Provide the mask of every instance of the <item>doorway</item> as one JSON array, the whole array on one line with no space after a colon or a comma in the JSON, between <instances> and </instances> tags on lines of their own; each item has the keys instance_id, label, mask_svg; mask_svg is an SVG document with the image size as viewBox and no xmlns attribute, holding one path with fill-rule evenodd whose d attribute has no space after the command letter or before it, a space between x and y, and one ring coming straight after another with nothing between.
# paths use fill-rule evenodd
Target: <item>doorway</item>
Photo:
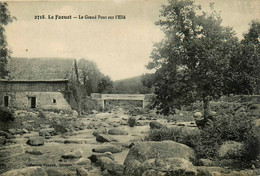
<instances>
[{"instance_id":1,"label":"doorway","mask_svg":"<svg viewBox=\"0 0 260 176\"><path fill-rule=\"evenodd\" d=\"M4 96L4 106L7 107L9 106L9 96Z\"/></svg>"},{"instance_id":2,"label":"doorway","mask_svg":"<svg viewBox=\"0 0 260 176\"><path fill-rule=\"evenodd\" d=\"M36 97L28 97L29 101L29 104L31 108L36 108Z\"/></svg>"}]
</instances>

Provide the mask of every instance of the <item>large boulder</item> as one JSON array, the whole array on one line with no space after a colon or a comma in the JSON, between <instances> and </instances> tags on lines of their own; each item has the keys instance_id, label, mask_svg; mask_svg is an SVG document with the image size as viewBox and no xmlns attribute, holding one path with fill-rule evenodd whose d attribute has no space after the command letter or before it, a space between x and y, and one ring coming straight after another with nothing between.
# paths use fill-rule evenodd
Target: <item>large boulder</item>
<instances>
[{"instance_id":1,"label":"large boulder","mask_svg":"<svg viewBox=\"0 0 260 176\"><path fill-rule=\"evenodd\" d=\"M169 175L178 175L193 176L197 175L197 171L195 167L192 164L192 163L185 159L181 158L173 157L174 158L158 159L151 159L147 160L138 167L135 171L135 175L137 175L142 172L142 176L146 176L157 175L158 172L162 174Z\"/></svg>"},{"instance_id":2,"label":"large boulder","mask_svg":"<svg viewBox=\"0 0 260 176\"><path fill-rule=\"evenodd\" d=\"M243 152L244 147L243 143L234 141L227 141L223 143L218 150L218 155L219 157L228 159L229 158L234 158L241 157Z\"/></svg>"},{"instance_id":3,"label":"large boulder","mask_svg":"<svg viewBox=\"0 0 260 176\"><path fill-rule=\"evenodd\" d=\"M90 156L88 158L92 161L90 162L96 163L99 158L104 157L111 158L109 159L114 160L114 157L111 152L108 152L104 153L94 153Z\"/></svg>"},{"instance_id":4,"label":"large boulder","mask_svg":"<svg viewBox=\"0 0 260 176\"><path fill-rule=\"evenodd\" d=\"M128 135L128 132L118 128L113 128L108 130L108 134L115 135Z\"/></svg>"},{"instance_id":5,"label":"large boulder","mask_svg":"<svg viewBox=\"0 0 260 176\"><path fill-rule=\"evenodd\" d=\"M180 168L186 168L186 165L191 166L192 166L191 162L189 161L195 161L195 154L193 150L189 147L183 144L178 143L173 141L164 141L160 142L154 141L151 141L147 142L139 142L131 148L124 162L125 167L125 171L124 174L127 175L141 175L146 171L144 170L150 169L148 170L156 169L156 164L151 164L155 162L160 160L161 162L166 161L166 163L161 163L161 166L165 166L165 168L169 167L165 165L170 165L176 161L177 162L175 166L177 167L177 163L180 163ZM175 172L174 168L170 168L170 170L166 170L164 169L160 171L168 171ZM192 173L196 174L195 169L191 168ZM189 173L190 172L187 168L185 172ZM147 163L151 163L150 165Z\"/></svg>"},{"instance_id":6,"label":"large boulder","mask_svg":"<svg viewBox=\"0 0 260 176\"><path fill-rule=\"evenodd\" d=\"M196 167L198 175L199 176L213 176L211 175L218 176L225 175L229 173L229 171L225 168L213 166L198 166Z\"/></svg>"},{"instance_id":7,"label":"large boulder","mask_svg":"<svg viewBox=\"0 0 260 176\"><path fill-rule=\"evenodd\" d=\"M101 169L102 171L107 170L107 171L110 175L117 176L122 176L124 171L124 168L125 166L114 162L113 160L106 158L100 158L100 163Z\"/></svg>"},{"instance_id":8,"label":"large boulder","mask_svg":"<svg viewBox=\"0 0 260 176\"><path fill-rule=\"evenodd\" d=\"M8 132L13 135L15 135L20 134L20 135L24 134L23 130L21 129L8 129Z\"/></svg>"},{"instance_id":9,"label":"large boulder","mask_svg":"<svg viewBox=\"0 0 260 176\"><path fill-rule=\"evenodd\" d=\"M122 148L119 147L114 145L103 145L101 146L97 146L97 147L92 149L93 152L102 153L109 152L113 153L117 153L122 152Z\"/></svg>"},{"instance_id":10,"label":"large boulder","mask_svg":"<svg viewBox=\"0 0 260 176\"><path fill-rule=\"evenodd\" d=\"M98 160L96 161L96 165L101 166L105 164L111 163L115 162L113 160L107 157L102 157L98 158Z\"/></svg>"},{"instance_id":11,"label":"large boulder","mask_svg":"<svg viewBox=\"0 0 260 176\"><path fill-rule=\"evenodd\" d=\"M199 165L204 166L213 166L214 164L214 162L212 160L208 159L201 158L200 160L199 158Z\"/></svg>"},{"instance_id":12,"label":"large boulder","mask_svg":"<svg viewBox=\"0 0 260 176\"><path fill-rule=\"evenodd\" d=\"M86 166L91 165L91 160L87 158L82 158L78 160L75 164L79 165L83 165Z\"/></svg>"},{"instance_id":13,"label":"large boulder","mask_svg":"<svg viewBox=\"0 0 260 176\"><path fill-rule=\"evenodd\" d=\"M203 114L200 112L195 112L193 115L194 118L202 118Z\"/></svg>"},{"instance_id":14,"label":"large boulder","mask_svg":"<svg viewBox=\"0 0 260 176\"><path fill-rule=\"evenodd\" d=\"M11 170L0 175L3 176L48 176L48 174L40 167L26 167L28 168L19 169Z\"/></svg>"},{"instance_id":15,"label":"large boulder","mask_svg":"<svg viewBox=\"0 0 260 176\"><path fill-rule=\"evenodd\" d=\"M46 129L42 129L39 131L39 135L42 136L49 136L52 135L50 136L54 135L55 131L55 129L53 128L44 128Z\"/></svg>"},{"instance_id":16,"label":"large boulder","mask_svg":"<svg viewBox=\"0 0 260 176\"><path fill-rule=\"evenodd\" d=\"M158 157L160 159L162 159L174 157L184 158L185 159L194 161L196 159L194 151L189 147L183 144L178 143L174 141L169 141L165 140L165 141L158 142L158 141L138 142L131 148L124 162L125 166L126 165L133 160L137 160L141 162L144 162L145 160Z\"/></svg>"},{"instance_id":17,"label":"large boulder","mask_svg":"<svg viewBox=\"0 0 260 176\"><path fill-rule=\"evenodd\" d=\"M71 112L73 117L78 117L79 115L77 111L76 110L72 110Z\"/></svg>"},{"instance_id":18,"label":"large boulder","mask_svg":"<svg viewBox=\"0 0 260 176\"><path fill-rule=\"evenodd\" d=\"M40 155L44 154L40 151L32 149L28 149L30 150L27 150L24 152L32 155Z\"/></svg>"},{"instance_id":19,"label":"large boulder","mask_svg":"<svg viewBox=\"0 0 260 176\"><path fill-rule=\"evenodd\" d=\"M107 131L105 127L101 127L99 128L95 130L94 130L92 134L95 136L97 136L99 134L107 134Z\"/></svg>"},{"instance_id":20,"label":"large boulder","mask_svg":"<svg viewBox=\"0 0 260 176\"><path fill-rule=\"evenodd\" d=\"M87 171L83 168L77 168L76 171L76 176L88 176L89 175Z\"/></svg>"},{"instance_id":21,"label":"large boulder","mask_svg":"<svg viewBox=\"0 0 260 176\"><path fill-rule=\"evenodd\" d=\"M81 150L76 150L74 151L73 151L66 153L61 156L63 159L74 159L81 158L83 153Z\"/></svg>"},{"instance_id":22,"label":"large boulder","mask_svg":"<svg viewBox=\"0 0 260 176\"><path fill-rule=\"evenodd\" d=\"M59 170L51 168L47 168L49 169L45 169L45 171L48 175L49 176L64 176L64 173L63 173Z\"/></svg>"},{"instance_id":23,"label":"large boulder","mask_svg":"<svg viewBox=\"0 0 260 176\"><path fill-rule=\"evenodd\" d=\"M44 145L44 139L40 137L32 137L28 139L27 144L33 146L40 146Z\"/></svg>"},{"instance_id":24,"label":"large boulder","mask_svg":"<svg viewBox=\"0 0 260 176\"><path fill-rule=\"evenodd\" d=\"M1 131L0 129L0 136L3 136L8 139L14 139L15 137L15 136L4 131Z\"/></svg>"},{"instance_id":25,"label":"large boulder","mask_svg":"<svg viewBox=\"0 0 260 176\"><path fill-rule=\"evenodd\" d=\"M96 141L103 143L106 142L112 142L112 141L116 142L118 141L114 138L108 135L102 134L98 134L96 137Z\"/></svg>"},{"instance_id":26,"label":"large boulder","mask_svg":"<svg viewBox=\"0 0 260 176\"><path fill-rule=\"evenodd\" d=\"M150 128L152 129L156 128L154 129L159 129L163 127L163 124L160 123L155 121L153 121L149 123Z\"/></svg>"}]
</instances>

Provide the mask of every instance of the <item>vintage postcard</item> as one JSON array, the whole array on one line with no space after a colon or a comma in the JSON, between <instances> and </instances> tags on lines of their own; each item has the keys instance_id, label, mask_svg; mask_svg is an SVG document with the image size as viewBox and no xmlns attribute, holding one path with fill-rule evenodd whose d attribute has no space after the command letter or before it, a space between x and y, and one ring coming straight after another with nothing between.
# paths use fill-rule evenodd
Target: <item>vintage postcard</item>
<instances>
[{"instance_id":1,"label":"vintage postcard","mask_svg":"<svg viewBox=\"0 0 260 176\"><path fill-rule=\"evenodd\" d=\"M260 0L252 0L99 0L65 1L0 1L0 161L0 175L44 175L48 176L65 175L109 175L113 176L126 175L144 176L171 175L259 175L259 166L260 82Z\"/></svg>"}]
</instances>

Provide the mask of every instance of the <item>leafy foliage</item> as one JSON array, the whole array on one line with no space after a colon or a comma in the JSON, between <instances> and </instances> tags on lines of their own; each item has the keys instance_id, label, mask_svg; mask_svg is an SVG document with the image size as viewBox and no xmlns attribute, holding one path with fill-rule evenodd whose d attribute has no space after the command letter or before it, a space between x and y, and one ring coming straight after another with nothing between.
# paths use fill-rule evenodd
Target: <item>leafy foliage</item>
<instances>
[{"instance_id":1,"label":"leafy foliage","mask_svg":"<svg viewBox=\"0 0 260 176\"><path fill-rule=\"evenodd\" d=\"M184 128L170 128L152 129L149 133L148 140L162 141L163 140L171 140L185 144L195 149L196 153L199 158L210 158L217 159L218 157L217 152L221 144L226 141L231 140L244 143L246 147L241 155L241 161L249 161L257 159L260 153L260 137L260 129L255 126L253 122L253 119L246 114L236 114L234 115L230 114L228 115L221 115L217 116L215 121L209 126L203 129L198 131L184 130Z\"/></svg>"},{"instance_id":2,"label":"leafy foliage","mask_svg":"<svg viewBox=\"0 0 260 176\"><path fill-rule=\"evenodd\" d=\"M9 4L0 2L0 78L4 78L8 75L8 71L6 67L7 65L8 60L10 57L10 51L7 47L7 43L6 38L4 26L8 25L11 21L12 22L15 18L11 16L10 12L8 9L8 5Z\"/></svg>"},{"instance_id":3,"label":"leafy foliage","mask_svg":"<svg viewBox=\"0 0 260 176\"><path fill-rule=\"evenodd\" d=\"M101 79L98 84L98 92L101 93L112 93L114 89L113 88L113 83L111 79L109 78L111 77L106 76L102 78Z\"/></svg>"},{"instance_id":4,"label":"leafy foliage","mask_svg":"<svg viewBox=\"0 0 260 176\"><path fill-rule=\"evenodd\" d=\"M134 127L136 125L137 121L135 117L132 116L128 118L128 123L129 127Z\"/></svg>"},{"instance_id":5,"label":"leafy foliage","mask_svg":"<svg viewBox=\"0 0 260 176\"><path fill-rule=\"evenodd\" d=\"M101 73L96 64L92 61L87 60L83 58L78 61L79 82L83 85L83 86L88 95L89 95L94 92L98 92L101 93L106 92L104 91L111 92L113 89L113 84L111 78Z\"/></svg>"},{"instance_id":6,"label":"leafy foliage","mask_svg":"<svg viewBox=\"0 0 260 176\"><path fill-rule=\"evenodd\" d=\"M128 106L128 114L131 114L129 115L134 116L146 114L148 113L148 109L147 108L137 107L133 107L135 106L129 108Z\"/></svg>"},{"instance_id":7,"label":"leafy foliage","mask_svg":"<svg viewBox=\"0 0 260 176\"><path fill-rule=\"evenodd\" d=\"M209 13L202 11L200 5L195 5L193 1L189 0L169 0L169 4L162 6L161 14L161 18L156 24L161 26L165 34L165 39L156 44L151 56L152 60L147 66L148 69L155 69L154 79L146 84L154 86L156 96L155 105L160 111L159 112L167 115L174 108L189 104L196 101L204 101L204 117L208 117L210 110L209 101L213 99L217 99L221 96L233 93L254 93L259 81L259 23L253 22L248 34L245 34L245 39L240 42L235 36L235 32L229 27L223 27L221 24L222 20L217 12L213 8L213 4L211 4L212 11Z\"/></svg>"},{"instance_id":8,"label":"leafy foliage","mask_svg":"<svg viewBox=\"0 0 260 176\"><path fill-rule=\"evenodd\" d=\"M99 70L96 64L96 63L93 62L85 59L81 59L78 61L78 65L79 79L80 83L82 84L88 95L89 95L93 92L97 92L98 87L98 83L102 76L103 76L101 72Z\"/></svg>"},{"instance_id":9,"label":"leafy foliage","mask_svg":"<svg viewBox=\"0 0 260 176\"><path fill-rule=\"evenodd\" d=\"M80 115L82 113L80 112L85 112L89 113L93 110L97 110L98 111L102 110L102 108L100 104L95 100L91 99L86 93L86 91L84 87L79 83L75 81L70 81L68 86L67 90L63 92L64 95L66 99L69 103L72 108L72 109L76 110Z\"/></svg>"},{"instance_id":10,"label":"leafy foliage","mask_svg":"<svg viewBox=\"0 0 260 176\"><path fill-rule=\"evenodd\" d=\"M77 112L81 112L81 102L84 96L83 91L84 93L84 91L78 82L74 81L70 81L72 82L69 82L67 89L63 92L65 98L68 102L70 105L72 109L77 110Z\"/></svg>"},{"instance_id":11,"label":"leafy foliage","mask_svg":"<svg viewBox=\"0 0 260 176\"><path fill-rule=\"evenodd\" d=\"M244 35L244 39L240 42L235 51L236 57L232 58L230 62L230 66L229 75L232 76L229 87L233 89L233 93L238 94L260 94L260 22L258 21L252 21L250 25L249 31L245 34Z\"/></svg>"},{"instance_id":12,"label":"leafy foliage","mask_svg":"<svg viewBox=\"0 0 260 176\"><path fill-rule=\"evenodd\" d=\"M11 109L2 107L0 107L0 121L4 122L13 121L15 118L13 113Z\"/></svg>"},{"instance_id":13,"label":"leafy foliage","mask_svg":"<svg viewBox=\"0 0 260 176\"><path fill-rule=\"evenodd\" d=\"M191 147L195 147L198 139L198 136L200 136L200 132L195 130L191 132L192 131L185 131L184 128L179 127L175 128L174 127L172 128L162 127L164 128L156 129L152 129L149 131L149 135L147 139L153 141L174 140L172 141L174 141L185 144Z\"/></svg>"}]
</instances>

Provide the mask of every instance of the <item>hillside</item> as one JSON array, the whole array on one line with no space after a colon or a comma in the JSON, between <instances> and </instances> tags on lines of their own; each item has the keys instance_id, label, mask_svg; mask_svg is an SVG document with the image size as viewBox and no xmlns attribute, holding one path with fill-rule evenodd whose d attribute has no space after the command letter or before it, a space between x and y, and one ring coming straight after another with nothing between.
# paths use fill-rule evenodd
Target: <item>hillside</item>
<instances>
[{"instance_id":1,"label":"hillside","mask_svg":"<svg viewBox=\"0 0 260 176\"><path fill-rule=\"evenodd\" d=\"M126 93L137 94L141 93L141 94L145 93L149 93L149 89L143 86L141 81L142 79L142 75L138 76L125 79L114 81L114 85L115 93L122 93L120 94Z\"/></svg>"}]
</instances>

